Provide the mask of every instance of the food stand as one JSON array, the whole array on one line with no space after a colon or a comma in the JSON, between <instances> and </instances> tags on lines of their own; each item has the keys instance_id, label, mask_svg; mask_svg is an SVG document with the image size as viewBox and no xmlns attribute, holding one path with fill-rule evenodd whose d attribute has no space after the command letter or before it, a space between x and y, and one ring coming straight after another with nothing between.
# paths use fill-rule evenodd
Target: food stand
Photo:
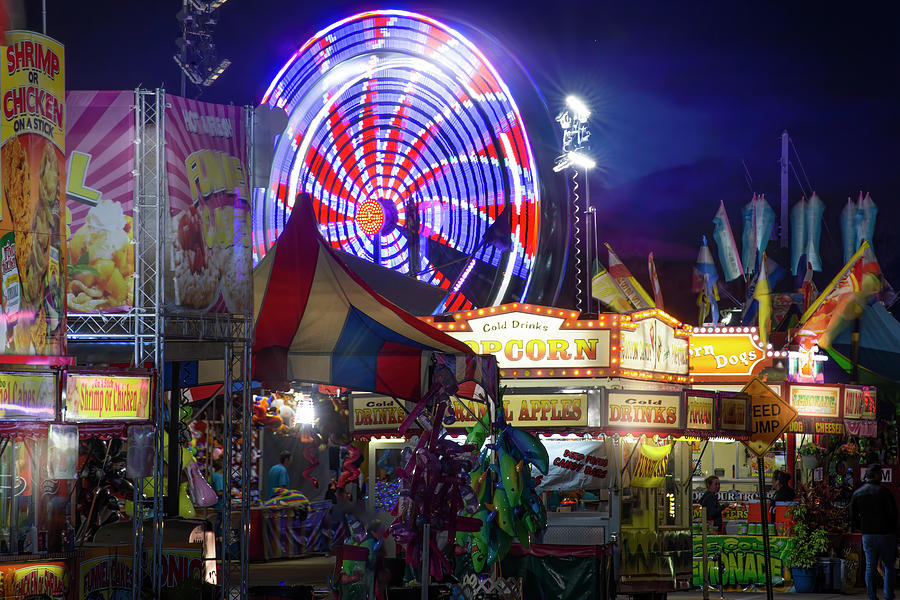
<instances>
[{"instance_id":1,"label":"food stand","mask_svg":"<svg viewBox=\"0 0 900 600\"><path fill-rule=\"evenodd\" d=\"M760 345L756 329L752 327L700 327L691 329L691 395L713 393L717 399L716 429L705 440L699 437L693 443L694 479L694 501L698 501L704 490L704 479L712 474L721 478L720 501L728 505L723 514L723 531L708 537L708 555L721 557L723 566L722 581L727 589L744 589L764 585L765 579L760 521L757 460L745 446L733 442L746 438L745 430L735 432L731 417L723 412L728 403L743 402L738 392L754 377L762 379L770 389L797 411L798 415L788 426L787 432L812 436L827 435L865 435L874 432L874 403L864 410L862 404L874 401L874 390L866 387L824 383L821 366L824 358L816 354L773 350ZM787 515L788 504L778 502L774 509L774 521L769 526L772 578L777 590L788 590L792 583L787 558L792 542L790 521ZM825 475L821 467L798 468L796 435L785 435L764 456L765 472L768 477L778 468L809 484L823 481ZM701 556L699 508L694 509L694 555ZM718 569L710 569L710 582L716 586L720 583ZM701 585L700 563L694 565L694 585Z\"/></svg>"},{"instance_id":2,"label":"food stand","mask_svg":"<svg viewBox=\"0 0 900 600\"><path fill-rule=\"evenodd\" d=\"M514 544L511 553L521 555L514 565L504 565L504 573L518 572L524 577L526 594L552 581L565 582L566 589L545 589L543 593L576 597L585 590L602 590L605 595L617 583L619 592L641 595L686 589L690 583L690 505L687 482L690 472L686 444L674 441L685 429L683 394L688 372L688 339L677 321L656 308L627 315L605 314L590 316L563 309L514 303L424 319L479 352L496 355L506 390L503 399L507 421L541 436L551 457L551 469L540 485L547 508L547 528L540 542L527 550ZM539 575L561 557L578 557L589 562L588 575L557 576L550 572ZM455 411L458 426L472 426L480 406L466 403ZM618 581L613 575L613 562L619 564ZM612 562L614 548L620 555Z\"/></svg>"}]
</instances>

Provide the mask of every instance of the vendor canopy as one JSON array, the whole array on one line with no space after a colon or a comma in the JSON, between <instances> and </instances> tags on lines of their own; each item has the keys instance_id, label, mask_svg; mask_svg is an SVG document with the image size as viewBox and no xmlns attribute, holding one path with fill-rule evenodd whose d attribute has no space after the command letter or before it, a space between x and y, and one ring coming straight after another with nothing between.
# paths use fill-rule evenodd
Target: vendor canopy
<instances>
[{"instance_id":1,"label":"vendor canopy","mask_svg":"<svg viewBox=\"0 0 900 600\"><path fill-rule=\"evenodd\" d=\"M254 310L255 324L253 378L273 387L280 387L291 381L314 382L379 393L418 402L426 391L423 380L436 353L441 355L441 363L455 373L457 382L475 382L490 396L496 399L497 371L494 356L475 355L467 346L417 319L377 294L348 269L334 250L320 237L309 194L300 194L279 239L254 270Z\"/></svg>"}]
</instances>

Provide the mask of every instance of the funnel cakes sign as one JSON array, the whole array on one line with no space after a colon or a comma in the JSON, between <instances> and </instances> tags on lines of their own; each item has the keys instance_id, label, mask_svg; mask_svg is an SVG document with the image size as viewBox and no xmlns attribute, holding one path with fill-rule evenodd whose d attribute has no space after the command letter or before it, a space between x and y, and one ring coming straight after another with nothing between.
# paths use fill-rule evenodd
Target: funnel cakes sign
<instances>
[{"instance_id":1,"label":"funnel cakes sign","mask_svg":"<svg viewBox=\"0 0 900 600\"><path fill-rule=\"evenodd\" d=\"M181 308L200 312L242 314L248 313L251 307L251 239L247 160L247 128L241 107L210 104L168 95L170 106L166 111L166 164L170 201L167 266L173 283L167 302Z\"/></svg>"}]
</instances>

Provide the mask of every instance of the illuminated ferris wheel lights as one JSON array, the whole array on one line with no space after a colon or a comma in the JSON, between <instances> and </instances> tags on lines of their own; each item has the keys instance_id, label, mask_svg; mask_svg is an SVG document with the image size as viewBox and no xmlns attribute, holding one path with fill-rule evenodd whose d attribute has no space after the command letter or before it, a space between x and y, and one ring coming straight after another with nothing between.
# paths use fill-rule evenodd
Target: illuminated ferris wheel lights
<instances>
[{"instance_id":1,"label":"illuminated ferris wheel lights","mask_svg":"<svg viewBox=\"0 0 900 600\"><path fill-rule=\"evenodd\" d=\"M571 95L566 97L565 101L567 106L573 111L576 121L586 122L591 113L591 112L587 105L578 97Z\"/></svg>"},{"instance_id":2,"label":"illuminated ferris wheel lights","mask_svg":"<svg viewBox=\"0 0 900 600\"><path fill-rule=\"evenodd\" d=\"M383 207L379 202L373 199L368 199L357 206L355 220L362 231L367 235L373 236L379 233L384 226L385 218Z\"/></svg>"}]
</instances>

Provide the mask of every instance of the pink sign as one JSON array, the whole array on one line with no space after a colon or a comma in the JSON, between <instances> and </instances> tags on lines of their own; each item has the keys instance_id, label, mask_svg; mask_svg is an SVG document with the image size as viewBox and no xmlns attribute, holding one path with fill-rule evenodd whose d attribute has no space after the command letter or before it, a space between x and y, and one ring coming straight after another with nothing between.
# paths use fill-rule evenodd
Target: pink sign
<instances>
[{"instance_id":1,"label":"pink sign","mask_svg":"<svg viewBox=\"0 0 900 600\"><path fill-rule=\"evenodd\" d=\"M204 312L246 314L251 310L251 254L250 203L247 161L247 132L244 110L239 107L211 104L167 95L166 124L166 165L170 206L167 239L167 280L173 283L167 287L167 303L182 308Z\"/></svg>"},{"instance_id":2,"label":"pink sign","mask_svg":"<svg viewBox=\"0 0 900 600\"><path fill-rule=\"evenodd\" d=\"M75 91L66 93L66 108L68 127L66 134L67 159L66 220L68 227L68 269L66 285L66 299L69 312L111 312L128 310L134 303L134 250L132 229L134 181L135 100L133 91Z\"/></svg>"}]
</instances>

